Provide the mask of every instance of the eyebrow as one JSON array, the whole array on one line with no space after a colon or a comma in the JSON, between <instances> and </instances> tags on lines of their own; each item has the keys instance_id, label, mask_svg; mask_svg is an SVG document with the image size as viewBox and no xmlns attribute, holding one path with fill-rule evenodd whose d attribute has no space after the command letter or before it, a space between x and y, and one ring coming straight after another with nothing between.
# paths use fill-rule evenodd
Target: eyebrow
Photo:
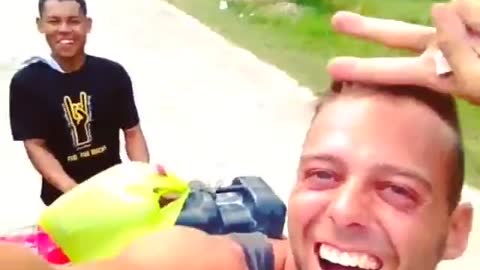
<instances>
[{"instance_id":1,"label":"eyebrow","mask_svg":"<svg viewBox=\"0 0 480 270\"><path fill-rule=\"evenodd\" d=\"M302 154L300 161L302 163L310 161L320 161L332 163L338 166L346 167L346 163L338 156L330 154Z\"/></svg>"},{"instance_id":2,"label":"eyebrow","mask_svg":"<svg viewBox=\"0 0 480 270\"><path fill-rule=\"evenodd\" d=\"M47 15L46 18L49 19L58 19L63 17L56 15L55 15ZM73 15L66 17L69 19L74 19L79 18L82 16L80 15Z\"/></svg>"},{"instance_id":3,"label":"eyebrow","mask_svg":"<svg viewBox=\"0 0 480 270\"><path fill-rule=\"evenodd\" d=\"M381 172L385 172L392 175L399 176L407 178L414 180L419 183L423 186L430 192L432 191L432 186L429 180L420 173L413 170L403 168L390 164L384 163L382 164L376 164L375 169Z\"/></svg>"},{"instance_id":4,"label":"eyebrow","mask_svg":"<svg viewBox=\"0 0 480 270\"><path fill-rule=\"evenodd\" d=\"M430 182L427 178L420 173L412 169L403 168L387 163L377 163L373 165L373 170L378 172L385 173L396 176L399 176L414 180L419 183L423 186L430 192L432 191L432 186ZM343 159L338 156L331 154L303 154L300 159L301 164L302 163L310 161L320 161L332 163L335 165L340 166L346 168L346 164Z\"/></svg>"}]
</instances>

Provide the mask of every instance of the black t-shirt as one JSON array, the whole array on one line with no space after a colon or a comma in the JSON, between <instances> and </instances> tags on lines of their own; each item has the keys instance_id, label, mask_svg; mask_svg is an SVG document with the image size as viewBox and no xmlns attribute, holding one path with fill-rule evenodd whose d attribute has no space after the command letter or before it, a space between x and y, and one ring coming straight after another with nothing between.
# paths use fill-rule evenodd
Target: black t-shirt
<instances>
[{"instance_id":1,"label":"black t-shirt","mask_svg":"<svg viewBox=\"0 0 480 270\"><path fill-rule=\"evenodd\" d=\"M138 124L139 119L134 100L131 80L125 69L118 63L102 58L87 55L86 61L80 70L70 73L62 73L41 62L31 64L18 71L12 78L10 86L10 119L13 138L17 141L22 141L30 139L44 139L48 147L56 159L60 162L67 174L80 183L101 171L121 162L119 146L119 130L131 128ZM41 198L48 205L58 198L62 193L44 180L42 186Z\"/></svg>"}]
</instances>

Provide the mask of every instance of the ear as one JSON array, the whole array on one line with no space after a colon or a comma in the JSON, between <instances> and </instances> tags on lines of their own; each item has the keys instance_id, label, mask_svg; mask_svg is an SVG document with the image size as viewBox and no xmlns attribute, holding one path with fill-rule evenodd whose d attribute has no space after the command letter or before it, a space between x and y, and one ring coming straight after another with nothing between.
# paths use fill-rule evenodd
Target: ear
<instances>
[{"instance_id":1,"label":"ear","mask_svg":"<svg viewBox=\"0 0 480 270\"><path fill-rule=\"evenodd\" d=\"M472 228L473 218L473 206L469 203L462 203L455 209L451 216L450 226L449 229L446 246L443 257L444 260L452 260L457 258L463 255L464 251L467 249L469 236Z\"/></svg>"},{"instance_id":2,"label":"ear","mask_svg":"<svg viewBox=\"0 0 480 270\"><path fill-rule=\"evenodd\" d=\"M39 17L36 18L36 23L38 32L43 33L44 33L42 25L41 18Z\"/></svg>"},{"instance_id":3,"label":"ear","mask_svg":"<svg viewBox=\"0 0 480 270\"><path fill-rule=\"evenodd\" d=\"M87 17L87 33L90 33L92 28L92 23L93 25L92 19L89 17Z\"/></svg>"}]
</instances>

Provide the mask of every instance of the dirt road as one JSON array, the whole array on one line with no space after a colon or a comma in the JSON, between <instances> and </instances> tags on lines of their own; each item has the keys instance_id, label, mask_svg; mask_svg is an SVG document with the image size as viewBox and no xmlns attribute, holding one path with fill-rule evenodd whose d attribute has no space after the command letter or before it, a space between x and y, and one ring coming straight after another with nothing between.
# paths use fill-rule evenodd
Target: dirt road
<instances>
[{"instance_id":1,"label":"dirt road","mask_svg":"<svg viewBox=\"0 0 480 270\"><path fill-rule=\"evenodd\" d=\"M302 88L283 72L259 60L252 54L234 46L193 19L160 0L136 0L134 5L131 0L97 0L89 2L91 15L94 20L94 29L91 35L88 48L89 53L111 58L123 64L131 74L134 83L136 98L146 135L150 145L153 160L188 178L197 178L214 183L221 178L229 179L237 175L253 174L261 175L268 180L282 198L286 199L295 176L295 168L304 134L311 115L313 98L308 89ZM38 198L39 180L26 158L22 146L11 141L8 122L8 86L9 80L19 62L26 57L45 49L42 38L35 31L36 6L30 1L19 0L0 3L0 22L13 28L1 27L0 32L7 39L1 43L0 60L0 98L4 103L0 108L0 146L3 154L3 176L0 182L0 230L9 227L33 223L43 207ZM480 235L478 230L473 236L472 248L466 257L451 265L445 265L446 269L473 270L479 268L472 263L475 251L480 253ZM480 195L471 195L466 199L478 199Z\"/></svg>"}]
</instances>

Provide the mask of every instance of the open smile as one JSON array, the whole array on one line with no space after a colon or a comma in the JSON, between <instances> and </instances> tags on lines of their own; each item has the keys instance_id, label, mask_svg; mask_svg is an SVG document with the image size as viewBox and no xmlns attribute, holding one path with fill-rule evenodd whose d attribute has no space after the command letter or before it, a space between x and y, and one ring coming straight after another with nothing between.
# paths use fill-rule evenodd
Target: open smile
<instances>
[{"instance_id":1,"label":"open smile","mask_svg":"<svg viewBox=\"0 0 480 270\"><path fill-rule=\"evenodd\" d=\"M64 45L70 45L74 43L74 40L72 39L62 39L58 41L59 44Z\"/></svg>"},{"instance_id":2,"label":"open smile","mask_svg":"<svg viewBox=\"0 0 480 270\"><path fill-rule=\"evenodd\" d=\"M318 257L321 270L379 270L383 267L383 263L377 256L363 252L351 251L345 251L331 245L324 243L320 243L315 246L315 253Z\"/></svg>"}]
</instances>

